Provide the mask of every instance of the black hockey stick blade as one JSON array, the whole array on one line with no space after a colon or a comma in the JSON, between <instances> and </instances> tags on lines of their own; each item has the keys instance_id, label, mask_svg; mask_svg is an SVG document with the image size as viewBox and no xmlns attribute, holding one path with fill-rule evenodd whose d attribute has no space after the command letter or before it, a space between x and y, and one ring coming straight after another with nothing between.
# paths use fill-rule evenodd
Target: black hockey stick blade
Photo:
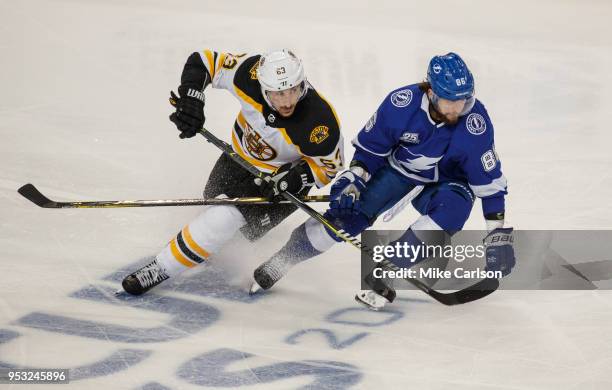
<instances>
[{"instance_id":1,"label":"black hockey stick blade","mask_svg":"<svg viewBox=\"0 0 612 390\"><path fill-rule=\"evenodd\" d=\"M35 204L40 207L47 208L62 208L57 203L44 196L33 184L29 183L24 185L18 189L18 193Z\"/></svg>"},{"instance_id":2,"label":"black hockey stick blade","mask_svg":"<svg viewBox=\"0 0 612 390\"><path fill-rule=\"evenodd\" d=\"M467 303L486 297L498 289L500 280L491 278L489 279L484 279L473 285L462 290L451 293L443 293L433 290L429 293L433 298L442 303L449 306Z\"/></svg>"}]
</instances>

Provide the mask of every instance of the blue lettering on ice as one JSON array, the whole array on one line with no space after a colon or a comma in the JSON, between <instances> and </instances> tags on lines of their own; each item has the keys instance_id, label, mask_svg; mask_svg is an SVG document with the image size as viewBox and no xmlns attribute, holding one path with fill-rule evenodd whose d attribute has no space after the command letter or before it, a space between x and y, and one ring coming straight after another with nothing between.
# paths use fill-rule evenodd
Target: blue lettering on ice
<instances>
[{"instance_id":1,"label":"blue lettering on ice","mask_svg":"<svg viewBox=\"0 0 612 390\"><path fill-rule=\"evenodd\" d=\"M140 343L161 342L179 339L192 335L211 325L219 319L219 312L216 308L202 303L158 295L151 293L136 297L125 294L115 296L112 288L88 286L70 295L75 298L96 301L115 305L126 306L168 314L173 316L167 325L149 328L144 328L110 324L103 322L76 319L64 316L35 312L27 315L18 320L18 324L32 328L43 329L48 331L97 339L133 343Z\"/></svg>"},{"instance_id":2,"label":"blue lettering on ice","mask_svg":"<svg viewBox=\"0 0 612 390\"><path fill-rule=\"evenodd\" d=\"M285 340L286 343L294 345L297 344L297 339L305 335L310 334L319 333L324 335L330 347L337 350L343 349L348 347L352 345L356 342L362 339L369 334L366 332L359 333L342 341L334 334L334 332L328 329L320 328L311 328L309 329L304 329L296 332L288 336Z\"/></svg>"},{"instance_id":3,"label":"blue lettering on ice","mask_svg":"<svg viewBox=\"0 0 612 390\"><path fill-rule=\"evenodd\" d=\"M94 363L69 369L69 380L73 381L109 375L126 370L136 365L151 355L152 351L135 349L119 349L107 357ZM20 336L20 334L13 331L0 329L0 345L8 342ZM32 369L33 367L20 366L2 361L0 361L0 368L23 369Z\"/></svg>"},{"instance_id":4,"label":"blue lettering on ice","mask_svg":"<svg viewBox=\"0 0 612 390\"><path fill-rule=\"evenodd\" d=\"M333 323L362 326L367 327L375 327L390 324L402 318L404 314L398 311L387 309L377 312L364 308L343 308L335 311L327 315L326 320ZM359 318L354 318L354 314L358 314ZM354 319L350 319L352 313Z\"/></svg>"},{"instance_id":5,"label":"blue lettering on ice","mask_svg":"<svg viewBox=\"0 0 612 390\"><path fill-rule=\"evenodd\" d=\"M164 386L159 383L155 382L150 382L136 389L141 390L171 390L171 388Z\"/></svg>"},{"instance_id":6,"label":"blue lettering on ice","mask_svg":"<svg viewBox=\"0 0 612 390\"><path fill-rule=\"evenodd\" d=\"M136 297L125 294L115 295L114 289L104 286L88 286L69 295L71 298L91 301L117 306L119 311L124 306L167 314L171 318L165 325L147 328L119 325L39 312L33 312L17 320L16 324L46 331L107 341L134 343L166 342L190 336L215 323L221 317L218 309L203 303L151 293ZM345 363L323 360L308 360L281 362L244 370L226 371L227 367L232 363L250 358L254 355L230 349L220 349L197 356L179 367L177 375L188 382L204 386L229 387L273 382L296 377L312 377L312 382L304 388L344 389L358 383L363 376L357 367ZM148 358L154 352L144 349L118 349L99 361L86 365L70 368L70 381L111 375L127 370ZM183 283L170 288L175 291L196 292L204 285L218 290L197 295L222 297L227 292L234 300L251 303L244 291L240 291L233 287L233 293L219 287L220 270L209 267L208 272L197 273L186 288ZM335 311L326 316L328 321L344 324L366 326L377 326L387 324L401 318L402 314L395 312L382 312L386 317L381 321L363 321L370 311L363 309L348 308ZM333 331L323 328L312 328L298 331L284 339L288 344L297 344L299 339L310 334L322 334L330 347L337 350L346 348L368 336L366 332L358 333L342 340ZM0 344L7 343L21 335L17 332L0 329ZM165 385L151 381L140 387L149 390L169 390ZM20 368L8 362L0 361L0 367ZM118 275L112 274L106 280L117 280ZM353 318L355 313L361 314L358 319Z\"/></svg>"},{"instance_id":7,"label":"blue lettering on ice","mask_svg":"<svg viewBox=\"0 0 612 390\"><path fill-rule=\"evenodd\" d=\"M192 384L213 387L226 387L226 388L267 383L300 376L314 376L313 382L300 388L303 389L345 389L357 383L361 380L362 375L358 368L350 364L323 360L308 360L283 362L236 371L227 371L226 367L241 360L245 360L256 355L235 350L222 348L198 356L180 366L177 373L180 378Z\"/></svg>"},{"instance_id":8,"label":"blue lettering on ice","mask_svg":"<svg viewBox=\"0 0 612 390\"><path fill-rule=\"evenodd\" d=\"M0 329L0 345L7 343L12 340L20 336L20 334L14 331L9 330L5 329ZM2 364L1 362L0 365Z\"/></svg>"}]
</instances>

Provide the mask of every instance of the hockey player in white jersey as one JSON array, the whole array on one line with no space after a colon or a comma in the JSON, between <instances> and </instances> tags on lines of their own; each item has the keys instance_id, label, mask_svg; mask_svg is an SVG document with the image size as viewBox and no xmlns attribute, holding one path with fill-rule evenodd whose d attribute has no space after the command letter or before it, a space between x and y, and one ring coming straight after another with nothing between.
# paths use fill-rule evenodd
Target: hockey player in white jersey
<instances>
[{"instance_id":1,"label":"hockey player in white jersey","mask_svg":"<svg viewBox=\"0 0 612 390\"><path fill-rule=\"evenodd\" d=\"M501 171L501 163L494 148L493 125L483 104L474 97L474 79L467 66L456 53L433 57L428 67L427 81L398 88L390 93L353 141L355 152L349 169L337 178L330 192L331 204L325 215L334 225L353 235L358 235L375 221L377 217L407 197L413 197L412 204L423 215L412 224L399 241L416 246L420 245L427 230L443 231L451 235L462 229L471 211L475 196L481 198L488 234L485 238L488 269L509 273L514 264L512 245L512 228L504 228L506 180ZM269 289L295 265L328 250L339 239L321 224L311 218L295 230L284 247L255 270L253 292L259 287ZM395 292L379 280L373 280L372 291L361 291L355 299L377 310L395 298ZM426 258L413 259L415 264ZM388 258L392 263L397 259Z\"/></svg>"},{"instance_id":2,"label":"hockey player in white jersey","mask_svg":"<svg viewBox=\"0 0 612 390\"><path fill-rule=\"evenodd\" d=\"M192 138L204 126L205 90L207 86L228 90L240 103L241 107L231 133L232 149L261 171L270 175L272 180L255 183L251 174L224 154L219 157L210 175L204 191L204 197L227 197L264 196L272 199L283 190L303 197L313 186L322 187L329 183L343 166L343 140L334 108L307 82L302 61L289 50L283 49L261 55L233 54L207 50L193 53L188 59L183 70L177 96L172 93L171 101L177 110L169 117L180 132L180 138ZM267 205L210 206L178 233L153 261L125 278L122 284L125 291L138 296L162 282L204 262L216 253L239 231L249 240L257 240L297 209L290 204Z\"/></svg>"}]
</instances>

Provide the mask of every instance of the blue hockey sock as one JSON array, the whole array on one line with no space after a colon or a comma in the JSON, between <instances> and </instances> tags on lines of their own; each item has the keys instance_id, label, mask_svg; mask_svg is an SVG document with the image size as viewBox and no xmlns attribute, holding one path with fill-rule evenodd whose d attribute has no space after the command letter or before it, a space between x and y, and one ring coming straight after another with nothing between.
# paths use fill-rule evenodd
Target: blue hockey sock
<instances>
[{"instance_id":1,"label":"blue hockey sock","mask_svg":"<svg viewBox=\"0 0 612 390\"><path fill-rule=\"evenodd\" d=\"M273 256L273 258L282 258L294 265L301 262L316 256L322 253L313 247L306 233L306 228L304 223L293 231L288 242L277 252Z\"/></svg>"},{"instance_id":2,"label":"blue hockey sock","mask_svg":"<svg viewBox=\"0 0 612 390\"><path fill-rule=\"evenodd\" d=\"M294 230L288 242L268 260L260 265L254 272L254 279L260 287L266 290L270 288L278 281L295 265L316 256L321 253L313 247L306 233L306 228L304 223Z\"/></svg>"},{"instance_id":3,"label":"blue hockey sock","mask_svg":"<svg viewBox=\"0 0 612 390\"><path fill-rule=\"evenodd\" d=\"M446 235L444 231L419 231L419 237L412 229L408 229L399 239L388 244L396 249L393 255L385 258L401 268L409 268L429 258L430 254L429 247L436 245L444 245Z\"/></svg>"}]
</instances>

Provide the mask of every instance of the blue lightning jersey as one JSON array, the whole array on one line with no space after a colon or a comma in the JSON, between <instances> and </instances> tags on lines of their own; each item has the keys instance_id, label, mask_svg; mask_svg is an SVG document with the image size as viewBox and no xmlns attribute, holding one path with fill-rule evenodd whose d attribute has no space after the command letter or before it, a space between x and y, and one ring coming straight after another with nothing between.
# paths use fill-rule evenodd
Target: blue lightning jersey
<instances>
[{"instance_id":1,"label":"blue lightning jersey","mask_svg":"<svg viewBox=\"0 0 612 390\"><path fill-rule=\"evenodd\" d=\"M460 118L456 124L436 123L429 114L429 101L426 94L416 83L391 92L352 142L356 149L353 159L363 164L372 175L380 168L387 164L417 185L425 185L437 182L458 180L467 183L476 196L482 198L483 214L504 212L504 197L507 192L506 180L501 171L501 163L494 149L493 125L483 104L478 99L470 112Z\"/></svg>"}]
</instances>

